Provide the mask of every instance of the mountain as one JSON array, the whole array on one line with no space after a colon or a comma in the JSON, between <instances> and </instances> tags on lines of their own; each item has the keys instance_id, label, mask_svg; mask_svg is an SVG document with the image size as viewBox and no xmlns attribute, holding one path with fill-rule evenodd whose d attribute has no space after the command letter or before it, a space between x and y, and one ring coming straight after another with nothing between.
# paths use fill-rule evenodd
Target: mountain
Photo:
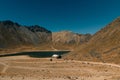
<instances>
[{"instance_id":1,"label":"mountain","mask_svg":"<svg viewBox=\"0 0 120 80\"><path fill-rule=\"evenodd\" d=\"M86 43L82 45L77 47L75 50L75 51L72 52L68 55L65 57L68 58L82 60L88 60L97 61L108 62L119 63L120 61L120 17L116 19L105 27L93 35L91 39Z\"/></svg>"},{"instance_id":2,"label":"mountain","mask_svg":"<svg viewBox=\"0 0 120 80\"><path fill-rule=\"evenodd\" d=\"M51 31L48 30L42 27L36 25L34 26L22 26L17 23L13 22L9 20L5 20L7 21L0 21L0 48L8 48L22 46L39 46L39 45L44 43L49 42L52 40L52 35Z\"/></svg>"},{"instance_id":3,"label":"mountain","mask_svg":"<svg viewBox=\"0 0 120 80\"><path fill-rule=\"evenodd\" d=\"M60 31L62 32L58 32L52 33L52 41L56 44L60 44L58 43L65 44L81 44L88 41L91 37L91 36L92 35L88 34L83 35L85 34L80 34L74 33L70 31Z\"/></svg>"},{"instance_id":4,"label":"mountain","mask_svg":"<svg viewBox=\"0 0 120 80\"><path fill-rule=\"evenodd\" d=\"M29 47L31 46L33 48L37 46L38 47L37 49L43 48L48 49L70 49L70 50L77 46L82 44L88 41L91 37L91 35L89 34L82 34L74 33L70 31L64 31L53 33L52 32L48 30L43 27L37 25L31 26L23 26L17 23L13 22L9 20L5 20L7 21L0 21L0 49L2 49L6 48L7 49L15 47L14 48L20 47L18 48L20 48L24 46Z\"/></svg>"},{"instance_id":5,"label":"mountain","mask_svg":"<svg viewBox=\"0 0 120 80\"><path fill-rule=\"evenodd\" d=\"M80 34L69 31L62 31L60 32L56 32L52 33L52 41L54 46L59 49L70 49L70 50L79 45L86 43L91 37L91 35L89 34Z\"/></svg>"},{"instance_id":6,"label":"mountain","mask_svg":"<svg viewBox=\"0 0 120 80\"><path fill-rule=\"evenodd\" d=\"M64 56L65 59L74 59L81 60L98 61L114 63L120 63L120 25L120 17L119 17L102 29L93 35L87 34L82 34L74 33L70 31L64 31L52 33L52 32L42 27L37 25L33 26L23 26L19 24L8 20L6 21L0 21L0 51L4 49L5 48L13 48L13 51L17 49L14 49L14 48L24 46L31 46L33 47L28 50L31 50L37 46L38 48L34 50L40 50L40 48L45 49L49 49L67 50L71 50L71 52L65 55ZM19 51L23 50L24 49L20 49Z\"/></svg>"}]
</instances>

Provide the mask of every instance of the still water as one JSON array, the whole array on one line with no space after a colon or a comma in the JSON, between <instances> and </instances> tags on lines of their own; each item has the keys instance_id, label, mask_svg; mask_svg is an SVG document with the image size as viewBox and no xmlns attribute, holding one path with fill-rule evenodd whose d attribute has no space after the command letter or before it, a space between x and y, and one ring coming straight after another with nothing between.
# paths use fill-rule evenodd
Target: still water
<instances>
[{"instance_id":1,"label":"still water","mask_svg":"<svg viewBox=\"0 0 120 80\"><path fill-rule=\"evenodd\" d=\"M69 53L71 51L36 51L32 52L24 52L14 53L1 55L0 56L1 57L14 56L26 55L31 57L42 58L50 57L54 54L56 54L61 55Z\"/></svg>"}]
</instances>

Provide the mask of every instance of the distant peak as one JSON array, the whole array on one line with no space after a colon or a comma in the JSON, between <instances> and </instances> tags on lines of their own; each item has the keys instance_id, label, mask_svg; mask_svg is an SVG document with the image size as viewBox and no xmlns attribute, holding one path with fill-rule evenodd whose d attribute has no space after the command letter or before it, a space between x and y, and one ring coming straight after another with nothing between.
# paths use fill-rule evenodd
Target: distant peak
<instances>
[{"instance_id":1,"label":"distant peak","mask_svg":"<svg viewBox=\"0 0 120 80\"><path fill-rule=\"evenodd\" d=\"M14 24L18 26L21 26L19 24L10 20L6 20L4 21L0 21L0 23L3 23L5 25L14 25Z\"/></svg>"},{"instance_id":2,"label":"distant peak","mask_svg":"<svg viewBox=\"0 0 120 80\"><path fill-rule=\"evenodd\" d=\"M14 25L14 22L10 20L6 20L1 22L5 25Z\"/></svg>"},{"instance_id":3,"label":"distant peak","mask_svg":"<svg viewBox=\"0 0 120 80\"><path fill-rule=\"evenodd\" d=\"M45 28L38 25L35 25L33 26L26 27L33 32L44 32L51 33L51 31L50 31Z\"/></svg>"}]
</instances>

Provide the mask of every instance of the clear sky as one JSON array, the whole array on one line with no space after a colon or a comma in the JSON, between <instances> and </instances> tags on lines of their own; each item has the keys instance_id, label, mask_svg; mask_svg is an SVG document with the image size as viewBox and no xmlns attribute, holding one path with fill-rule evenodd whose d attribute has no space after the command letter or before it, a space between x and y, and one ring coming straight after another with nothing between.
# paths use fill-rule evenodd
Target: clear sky
<instances>
[{"instance_id":1,"label":"clear sky","mask_svg":"<svg viewBox=\"0 0 120 80\"><path fill-rule=\"evenodd\" d=\"M0 20L11 20L19 23L23 25L34 25L36 24L44 27L54 32L58 31L67 30L68 30L79 33L89 33L93 34L109 23L116 18L120 16L120 0L0 0Z\"/></svg>"}]
</instances>

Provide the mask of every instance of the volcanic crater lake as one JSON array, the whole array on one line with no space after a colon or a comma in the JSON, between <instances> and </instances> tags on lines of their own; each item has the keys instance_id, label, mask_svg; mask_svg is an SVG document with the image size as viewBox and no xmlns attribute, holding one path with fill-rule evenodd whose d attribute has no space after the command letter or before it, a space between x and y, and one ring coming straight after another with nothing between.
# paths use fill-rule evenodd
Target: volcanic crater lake
<instances>
[{"instance_id":1,"label":"volcanic crater lake","mask_svg":"<svg viewBox=\"0 0 120 80\"><path fill-rule=\"evenodd\" d=\"M45 58L50 57L54 54L62 55L65 54L69 53L70 51L65 50L67 51L62 50L64 51L60 50L62 51L36 51L22 52L14 53L8 54L4 54L0 55L0 57L14 56L26 55L32 57L41 58Z\"/></svg>"}]
</instances>

